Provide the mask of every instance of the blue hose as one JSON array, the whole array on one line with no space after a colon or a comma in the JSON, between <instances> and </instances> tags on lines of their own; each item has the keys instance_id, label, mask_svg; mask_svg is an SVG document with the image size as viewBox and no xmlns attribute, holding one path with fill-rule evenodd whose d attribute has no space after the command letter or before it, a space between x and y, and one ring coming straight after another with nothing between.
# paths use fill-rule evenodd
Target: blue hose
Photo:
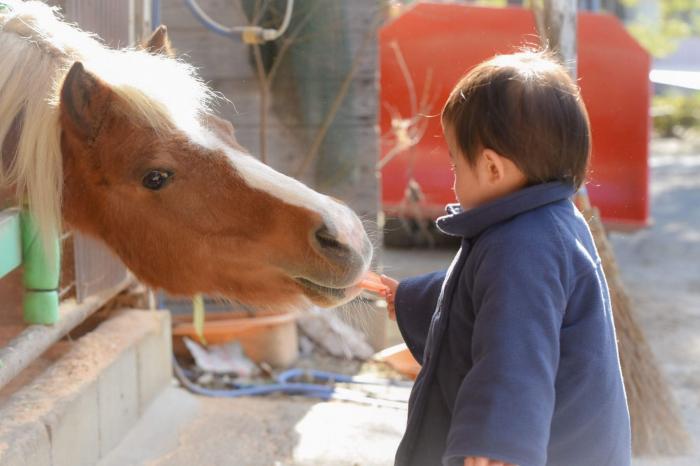
<instances>
[{"instance_id":1,"label":"blue hose","mask_svg":"<svg viewBox=\"0 0 700 466\"><path fill-rule=\"evenodd\" d=\"M354 377L343 374L314 370L307 370L295 368L283 372L278 375L276 380L280 383L289 383L291 379L302 377L313 377L313 379L328 382L353 383L357 383L352 379Z\"/></svg>"},{"instance_id":2,"label":"blue hose","mask_svg":"<svg viewBox=\"0 0 700 466\"><path fill-rule=\"evenodd\" d=\"M365 396L346 389L339 389L331 385L324 385L316 383L303 383L290 381L301 377L311 377L315 380L327 382L333 382L376 385L404 385L389 380L377 382L359 381L348 375L316 370L290 369L279 374L276 379L277 383L252 386L244 386L239 388L222 390L209 389L199 386L189 379L173 356L173 366L176 378L185 388L194 393L205 396L233 398L248 396L257 396L280 393L305 396L329 401L337 395L343 399L359 399Z\"/></svg>"},{"instance_id":3,"label":"blue hose","mask_svg":"<svg viewBox=\"0 0 700 466\"><path fill-rule=\"evenodd\" d=\"M312 377L314 380L332 383L335 382L350 384L363 385L388 386L407 387L411 387L414 382L387 379L375 380L362 380L350 375L311 369L304 369L294 368L280 373L277 377L278 383L287 383L296 378L303 377Z\"/></svg>"},{"instance_id":4,"label":"blue hose","mask_svg":"<svg viewBox=\"0 0 700 466\"><path fill-rule=\"evenodd\" d=\"M173 356L173 366L176 377L181 384L190 391L197 394L208 396L234 398L246 396L258 396L276 393L282 393L307 396L326 400L330 399L334 391L333 387L324 385L290 382L286 382L237 388L228 390L217 390L204 388L192 382L186 375Z\"/></svg>"},{"instance_id":5,"label":"blue hose","mask_svg":"<svg viewBox=\"0 0 700 466\"><path fill-rule=\"evenodd\" d=\"M254 25L231 27L227 27L217 22L213 19L197 4L196 0L184 0L185 4L195 18L207 29L217 34L227 37L231 37L243 35L243 40L247 43L253 43L257 44L276 40L286 31L290 23L294 4L294 0L287 0L287 4L282 22L278 29L269 29Z\"/></svg>"},{"instance_id":6,"label":"blue hose","mask_svg":"<svg viewBox=\"0 0 700 466\"><path fill-rule=\"evenodd\" d=\"M232 37L237 35L238 33L229 28L226 28L217 23L211 21L202 14L200 9L195 5L194 0L184 0L185 4L192 14L204 27L213 32L220 35L228 37Z\"/></svg>"}]
</instances>

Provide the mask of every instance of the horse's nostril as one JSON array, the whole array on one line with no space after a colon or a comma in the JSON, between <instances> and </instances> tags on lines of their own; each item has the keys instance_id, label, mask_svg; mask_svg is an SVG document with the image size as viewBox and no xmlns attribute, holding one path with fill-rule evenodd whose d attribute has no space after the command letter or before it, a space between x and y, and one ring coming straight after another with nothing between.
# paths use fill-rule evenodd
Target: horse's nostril
<instances>
[{"instance_id":1,"label":"horse's nostril","mask_svg":"<svg viewBox=\"0 0 700 466\"><path fill-rule=\"evenodd\" d=\"M310 234L309 243L315 254L317 261L317 269L314 273L314 282L330 288L345 288L355 284L358 280L358 275L364 272L367 261L364 255L353 243L353 237L348 241L344 232L336 230L334 223L324 223L320 225Z\"/></svg>"},{"instance_id":2,"label":"horse's nostril","mask_svg":"<svg viewBox=\"0 0 700 466\"><path fill-rule=\"evenodd\" d=\"M320 247L324 250L338 252L347 251L347 247L345 246L337 240L335 235L330 231L328 227L324 224L317 230L315 234L315 238Z\"/></svg>"}]
</instances>

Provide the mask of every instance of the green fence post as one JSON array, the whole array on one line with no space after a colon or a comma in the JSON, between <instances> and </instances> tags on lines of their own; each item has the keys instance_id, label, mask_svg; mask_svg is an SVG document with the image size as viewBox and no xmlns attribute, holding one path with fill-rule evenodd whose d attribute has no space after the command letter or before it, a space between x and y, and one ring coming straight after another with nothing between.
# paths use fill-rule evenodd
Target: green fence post
<instances>
[{"instance_id":1,"label":"green fence post","mask_svg":"<svg viewBox=\"0 0 700 466\"><path fill-rule=\"evenodd\" d=\"M24 319L27 324L55 324L58 320L59 301L58 290L60 271L60 250L58 237L52 239L48 246L50 250L46 251L32 215L27 210L23 210L20 216L24 272L23 279L25 290L23 302Z\"/></svg>"}]
</instances>

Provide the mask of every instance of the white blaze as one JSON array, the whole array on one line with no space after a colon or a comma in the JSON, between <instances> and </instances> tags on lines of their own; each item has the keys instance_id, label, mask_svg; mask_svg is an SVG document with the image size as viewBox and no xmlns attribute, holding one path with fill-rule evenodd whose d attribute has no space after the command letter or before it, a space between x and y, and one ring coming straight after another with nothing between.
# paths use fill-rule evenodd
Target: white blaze
<instances>
[{"instance_id":1,"label":"white blaze","mask_svg":"<svg viewBox=\"0 0 700 466\"><path fill-rule=\"evenodd\" d=\"M206 138L207 142L205 146L215 150L222 150L227 156L229 161L236 171L250 187L267 193L286 203L307 209L317 213L333 228L339 242L347 245L364 257L367 263L371 260L371 248L367 248L367 236L361 221L351 209L327 196L317 192L295 179L278 172L250 155L236 150L225 144L213 134L209 133ZM366 258L363 254L369 254Z\"/></svg>"}]
</instances>

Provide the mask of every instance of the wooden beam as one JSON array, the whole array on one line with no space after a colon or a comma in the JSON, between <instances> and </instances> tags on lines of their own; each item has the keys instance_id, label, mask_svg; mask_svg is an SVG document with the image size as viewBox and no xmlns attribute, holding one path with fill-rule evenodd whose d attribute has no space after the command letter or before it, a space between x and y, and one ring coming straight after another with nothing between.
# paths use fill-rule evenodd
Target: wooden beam
<instances>
[{"instance_id":1,"label":"wooden beam","mask_svg":"<svg viewBox=\"0 0 700 466\"><path fill-rule=\"evenodd\" d=\"M577 74L577 0L534 0L532 4L534 14L542 45L558 55L575 81Z\"/></svg>"}]
</instances>

